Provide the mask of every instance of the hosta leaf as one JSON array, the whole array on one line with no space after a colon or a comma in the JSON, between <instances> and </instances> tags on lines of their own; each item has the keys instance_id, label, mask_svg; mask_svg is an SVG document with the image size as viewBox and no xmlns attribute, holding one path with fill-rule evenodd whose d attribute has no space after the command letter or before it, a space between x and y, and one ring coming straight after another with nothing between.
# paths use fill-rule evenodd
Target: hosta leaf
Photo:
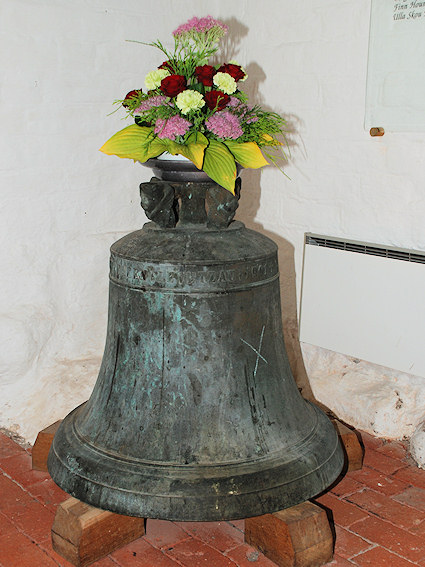
<instances>
[{"instance_id":1,"label":"hosta leaf","mask_svg":"<svg viewBox=\"0 0 425 567\"><path fill-rule=\"evenodd\" d=\"M146 151L146 157L145 161L148 159L156 157L166 151L166 145L164 140L154 137L156 138L149 139L147 144Z\"/></svg>"},{"instance_id":2,"label":"hosta leaf","mask_svg":"<svg viewBox=\"0 0 425 567\"><path fill-rule=\"evenodd\" d=\"M269 164L264 157L258 145L254 142L238 143L227 139L224 143L229 148L235 159L242 167L249 168L259 168Z\"/></svg>"},{"instance_id":3,"label":"hosta leaf","mask_svg":"<svg viewBox=\"0 0 425 567\"><path fill-rule=\"evenodd\" d=\"M165 146L164 141L152 136L152 129L148 127L143 127L133 124L114 134L100 149L103 153L110 155L116 155L121 158L128 158L142 162L146 162L149 158L157 156L165 151Z\"/></svg>"},{"instance_id":4,"label":"hosta leaf","mask_svg":"<svg viewBox=\"0 0 425 567\"><path fill-rule=\"evenodd\" d=\"M193 133L189 136L186 144L177 144L176 142L169 140L165 140L168 152L173 155L178 154L182 155L193 162L196 167L201 170L204 156L204 151L208 144L207 140L203 134L199 133L197 135Z\"/></svg>"},{"instance_id":5,"label":"hosta leaf","mask_svg":"<svg viewBox=\"0 0 425 567\"><path fill-rule=\"evenodd\" d=\"M210 140L208 147L205 149L203 169L207 175L217 183L234 194L236 174L236 166L234 157L227 147L222 143L215 140Z\"/></svg>"},{"instance_id":6,"label":"hosta leaf","mask_svg":"<svg viewBox=\"0 0 425 567\"><path fill-rule=\"evenodd\" d=\"M182 151L186 151L184 149L184 145L180 144L178 144L175 142L169 139L164 139L165 144L166 148L166 151L172 155L180 154L183 155Z\"/></svg>"},{"instance_id":7,"label":"hosta leaf","mask_svg":"<svg viewBox=\"0 0 425 567\"><path fill-rule=\"evenodd\" d=\"M201 133L192 133L188 138L187 142L187 146L189 150L189 154L187 157L194 163L197 168L201 170L203 165L205 148L208 146L208 141L206 137Z\"/></svg>"}]
</instances>

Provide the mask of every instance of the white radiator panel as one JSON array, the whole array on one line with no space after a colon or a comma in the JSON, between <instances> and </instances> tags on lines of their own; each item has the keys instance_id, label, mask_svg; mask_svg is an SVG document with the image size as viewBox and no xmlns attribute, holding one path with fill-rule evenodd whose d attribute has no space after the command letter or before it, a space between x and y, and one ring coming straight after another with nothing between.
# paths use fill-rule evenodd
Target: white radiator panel
<instances>
[{"instance_id":1,"label":"white radiator panel","mask_svg":"<svg viewBox=\"0 0 425 567\"><path fill-rule=\"evenodd\" d=\"M425 376L425 255L420 252L406 251L351 241L348 243L338 239L316 235L306 235L306 243L317 238L322 242L330 242L339 246L346 245L353 248L376 251L380 254L388 252L392 255L418 259L414 261L384 257L367 253L332 248L325 245L305 244L300 317L300 340L321 347L412 374Z\"/></svg>"}]
</instances>

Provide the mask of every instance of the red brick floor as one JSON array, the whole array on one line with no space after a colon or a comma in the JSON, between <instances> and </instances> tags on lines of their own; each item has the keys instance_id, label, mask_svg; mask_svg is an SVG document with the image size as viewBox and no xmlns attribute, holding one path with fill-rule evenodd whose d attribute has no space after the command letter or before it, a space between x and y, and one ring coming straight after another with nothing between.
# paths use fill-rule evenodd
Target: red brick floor
<instances>
[{"instance_id":1,"label":"red brick floor","mask_svg":"<svg viewBox=\"0 0 425 567\"><path fill-rule=\"evenodd\" d=\"M361 433L366 450L363 470L349 473L333 487L314 501L326 508L334 523L336 539L334 560L327 567L400 567L425 566L425 471L416 467L409 458L402 443L386 441ZM30 453L0 433L0 567L67 567L71 565L53 551L50 542L50 531L56 508L68 496L54 485L48 474L32 471ZM148 520L146 535L92 565L96 567L274 567L273 563L244 542L244 521L208 523L176 522Z\"/></svg>"}]
</instances>

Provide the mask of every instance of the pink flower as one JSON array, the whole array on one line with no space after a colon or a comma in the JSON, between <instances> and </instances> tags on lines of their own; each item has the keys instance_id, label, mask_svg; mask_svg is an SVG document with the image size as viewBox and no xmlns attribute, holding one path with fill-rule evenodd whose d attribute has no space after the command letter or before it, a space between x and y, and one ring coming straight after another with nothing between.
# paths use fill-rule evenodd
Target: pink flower
<instances>
[{"instance_id":1,"label":"pink flower","mask_svg":"<svg viewBox=\"0 0 425 567\"><path fill-rule=\"evenodd\" d=\"M249 107L239 99L237 97L231 96L230 99L228 106L234 109L234 112L241 118L243 118L247 111L248 111Z\"/></svg>"},{"instance_id":2,"label":"pink flower","mask_svg":"<svg viewBox=\"0 0 425 567\"><path fill-rule=\"evenodd\" d=\"M205 16L207 17L201 18L194 17L184 24L180 25L173 33L173 36L177 37L192 32L201 33L205 33L209 31L214 28L221 31L223 34L227 32L228 28L226 25L210 16Z\"/></svg>"},{"instance_id":3,"label":"pink flower","mask_svg":"<svg viewBox=\"0 0 425 567\"><path fill-rule=\"evenodd\" d=\"M168 104L168 99L166 96L158 95L157 96L153 96L147 99L143 100L140 104L134 111L134 113L139 114L145 111L147 111L154 107L156 107Z\"/></svg>"},{"instance_id":4,"label":"pink flower","mask_svg":"<svg viewBox=\"0 0 425 567\"><path fill-rule=\"evenodd\" d=\"M177 115L175 115L166 120L158 118L156 121L154 131L161 140L166 138L174 141L177 136L184 136L192 124L188 121L181 117Z\"/></svg>"},{"instance_id":5,"label":"pink flower","mask_svg":"<svg viewBox=\"0 0 425 567\"><path fill-rule=\"evenodd\" d=\"M223 111L217 112L210 117L205 123L208 129L218 137L221 138L225 138L238 139L243 133L238 117L226 110Z\"/></svg>"},{"instance_id":6,"label":"pink flower","mask_svg":"<svg viewBox=\"0 0 425 567\"><path fill-rule=\"evenodd\" d=\"M238 98L234 96L230 96L230 100L228 106L236 108L241 105L244 104Z\"/></svg>"},{"instance_id":7,"label":"pink flower","mask_svg":"<svg viewBox=\"0 0 425 567\"><path fill-rule=\"evenodd\" d=\"M249 113L254 109L241 101L237 97L231 96L227 106L233 108L234 110L241 119L244 119L245 123L248 124L253 123L258 121L258 117L254 114Z\"/></svg>"}]
</instances>

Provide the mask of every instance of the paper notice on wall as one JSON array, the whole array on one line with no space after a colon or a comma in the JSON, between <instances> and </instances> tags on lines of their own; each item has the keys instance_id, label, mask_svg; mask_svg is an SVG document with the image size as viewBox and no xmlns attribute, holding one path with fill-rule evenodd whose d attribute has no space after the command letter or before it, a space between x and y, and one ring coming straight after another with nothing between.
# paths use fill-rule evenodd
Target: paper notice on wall
<instances>
[{"instance_id":1,"label":"paper notice on wall","mask_svg":"<svg viewBox=\"0 0 425 567\"><path fill-rule=\"evenodd\" d=\"M372 0L366 102L365 128L382 127L387 131L425 131L425 1Z\"/></svg>"}]
</instances>

